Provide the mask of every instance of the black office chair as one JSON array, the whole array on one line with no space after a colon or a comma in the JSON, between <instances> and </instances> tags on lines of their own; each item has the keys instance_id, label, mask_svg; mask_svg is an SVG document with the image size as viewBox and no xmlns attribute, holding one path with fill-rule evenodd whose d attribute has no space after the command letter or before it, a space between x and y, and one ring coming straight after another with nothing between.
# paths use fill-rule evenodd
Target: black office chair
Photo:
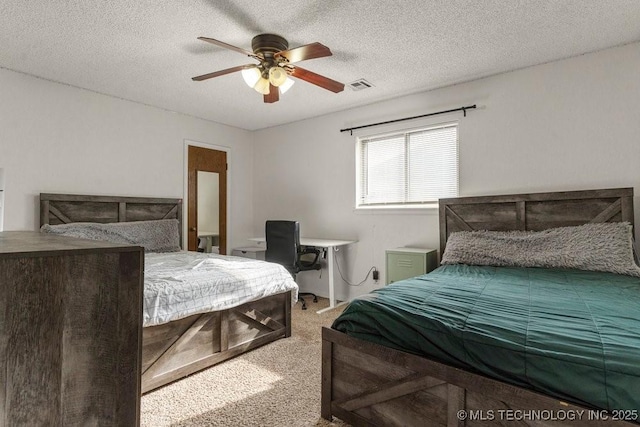
<instances>
[{"instance_id":1,"label":"black office chair","mask_svg":"<svg viewBox=\"0 0 640 427\"><path fill-rule=\"evenodd\" d=\"M320 254L320 250L313 248L307 248L301 250L299 224L297 221L276 220L267 220L265 227L266 247L265 260L283 265L289 272L295 281L298 272L312 270L320 270L321 266L319 262ZM299 293L299 299L302 303L302 309L306 311L307 307L303 295L313 296L313 302L317 302L317 296L312 293ZM310 254L314 255L313 260L304 259L302 258Z\"/></svg>"}]
</instances>

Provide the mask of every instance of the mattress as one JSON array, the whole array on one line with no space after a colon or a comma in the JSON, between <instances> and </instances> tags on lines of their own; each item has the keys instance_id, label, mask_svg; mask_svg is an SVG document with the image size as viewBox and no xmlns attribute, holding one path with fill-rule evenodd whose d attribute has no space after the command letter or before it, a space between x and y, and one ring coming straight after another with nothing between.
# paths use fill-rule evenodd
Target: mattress
<instances>
[{"instance_id":1,"label":"mattress","mask_svg":"<svg viewBox=\"0 0 640 427\"><path fill-rule=\"evenodd\" d=\"M579 404L609 410L640 410L640 279L611 273L558 269L448 265L439 268L429 274L398 282L355 299L334 322L333 328L354 337L422 356Z\"/></svg>"},{"instance_id":2,"label":"mattress","mask_svg":"<svg viewBox=\"0 0 640 427\"><path fill-rule=\"evenodd\" d=\"M143 326L151 326L165 323L195 314L221 310L230 308L271 295L292 290L292 304L297 301L298 286L284 267L278 264L238 257L214 254L182 251L184 252L145 253L143 317Z\"/></svg>"}]
</instances>

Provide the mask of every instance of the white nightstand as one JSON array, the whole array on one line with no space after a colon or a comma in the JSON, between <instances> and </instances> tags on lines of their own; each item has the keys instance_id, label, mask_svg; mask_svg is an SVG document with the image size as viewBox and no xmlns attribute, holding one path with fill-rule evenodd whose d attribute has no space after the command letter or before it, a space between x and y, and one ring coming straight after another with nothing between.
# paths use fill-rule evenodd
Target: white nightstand
<instances>
[{"instance_id":1,"label":"white nightstand","mask_svg":"<svg viewBox=\"0 0 640 427\"><path fill-rule=\"evenodd\" d=\"M261 260L265 260L265 248L261 247L242 247L238 248L233 248L231 255L236 256L254 259Z\"/></svg>"}]
</instances>

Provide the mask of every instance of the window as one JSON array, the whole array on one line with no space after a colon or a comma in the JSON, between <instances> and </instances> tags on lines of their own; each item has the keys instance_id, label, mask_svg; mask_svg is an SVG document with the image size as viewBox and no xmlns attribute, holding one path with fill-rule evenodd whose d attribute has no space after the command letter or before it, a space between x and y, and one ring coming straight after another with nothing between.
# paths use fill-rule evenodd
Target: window
<instances>
[{"instance_id":1,"label":"window","mask_svg":"<svg viewBox=\"0 0 640 427\"><path fill-rule=\"evenodd\" d=\"M458 196L458 147L457 122L438 126L358 139L356 157L357 161L356 186L357 199L356 208L394 207L432 207L441 198Z\"/></svg>"}]
</instances>

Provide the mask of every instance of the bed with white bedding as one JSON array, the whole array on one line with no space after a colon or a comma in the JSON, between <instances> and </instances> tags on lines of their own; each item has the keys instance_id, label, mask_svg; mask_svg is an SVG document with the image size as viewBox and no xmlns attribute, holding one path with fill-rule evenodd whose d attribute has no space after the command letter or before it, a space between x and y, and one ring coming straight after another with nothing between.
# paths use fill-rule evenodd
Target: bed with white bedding
<instances>
[{"instance_id":1,"label":"bed with white bedding","mask_svg":"<svg viewBox=\"0 0 640 427\"><path fill-rule=\"evenodd\" d=\"M214 254L181 251L182 199L70 195L59 194L40 194L40 220L42 231L72 236L145 246L145 281L141 352L142 366L141 389L144 393L265 344L291 335L291 306L297 299L297 286L287 271L282 266L257 260Z\"/></svg>"},{"instance_id":2,"label":"bed with white bedding","mask_svg":"<svg viewBox=\"0 0 640 427\"><path fill-rule=\"evenodd\" d=\"M164 253L145 253L143 327L159 325L195 314L228 309L271 295L291 291L293 305L297 299L297 287L288 272L279 265L258 260L217 254L181 251Z\"/></svg>"}]
</instances>

